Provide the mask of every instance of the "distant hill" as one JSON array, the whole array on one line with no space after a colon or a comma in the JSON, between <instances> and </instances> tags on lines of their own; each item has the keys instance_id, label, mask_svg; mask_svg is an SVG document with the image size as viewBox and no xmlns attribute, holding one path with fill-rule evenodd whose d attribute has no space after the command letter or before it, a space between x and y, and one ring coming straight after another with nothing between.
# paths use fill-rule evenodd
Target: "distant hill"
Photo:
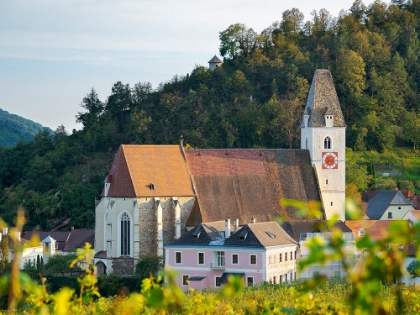
<instances>
[{"instance_id":1,"label":"distant hill","mask_svg":"<svg viewBox=\"0 0 420 315\"><path fill-rule=\"evenodd\" d=\"M0 146L7 147L13 147L21 140L28 142L33 140L34 136L40 131L45 130L51 130L47 127L44 127L40 124L24 118L19 116L0 109Z\"/></svg>"}]
</instances>

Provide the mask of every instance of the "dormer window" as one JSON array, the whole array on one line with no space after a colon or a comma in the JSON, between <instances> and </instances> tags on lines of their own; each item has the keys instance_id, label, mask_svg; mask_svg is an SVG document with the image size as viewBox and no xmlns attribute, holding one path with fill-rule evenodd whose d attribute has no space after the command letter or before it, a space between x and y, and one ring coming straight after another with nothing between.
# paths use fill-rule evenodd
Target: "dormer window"
<instances>
[{"instance_id":1,"label":"dormer window","mask_svg":"<svg viewBox=\"0 0 420 315\"><path fill-rule=\"evenodd\" d=\"M326 115L324 116L325 120L325 123L326 127L333 127L333 115Z\"/></svg>"},{"instance_id":2,"label":"dormer window","mask_svg":"<svg viewBox=\"0 0 420 315\"><path fill-rule=\"evenodd\" d=\"M308 123L310 115L304 115L304 126L305 128L308 127Z\"/></svg>"},{"instance_id":3,"label":"dormer window","mask_svg":"<svg viewBox=\"0 0 420 315\"><path fill-rule=\"evenodd\" d=\"M365 233L365 232L364 228L359 228L358 231L359 237L364 237Z\"/></svg>"},{"instance_id":4,"label":"dormer window","mask_svg":"<svg viewBox=\"0 0 420 315\"><path fill-rule=\"evenodd\" d=\"M324 149L331 149L332 147L331 138L328 136L324 138Z\"/></svg>"}]
</instances>

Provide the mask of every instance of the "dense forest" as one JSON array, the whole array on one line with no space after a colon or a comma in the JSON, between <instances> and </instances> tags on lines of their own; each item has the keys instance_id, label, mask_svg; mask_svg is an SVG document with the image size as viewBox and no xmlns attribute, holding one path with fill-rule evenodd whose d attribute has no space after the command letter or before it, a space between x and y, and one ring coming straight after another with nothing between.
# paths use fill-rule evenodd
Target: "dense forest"
<instances>
[{"instance_id":1,"label":"dense forest","mask_svg":"<svg viewBox=\"0 0 420 315\"><path fill-rule=\"evenodd\" d=\"M28 221L27 228L47 229L61 220L70 216L70 224L80 228L94 226L94 200L99 197L104 180L119 144L177 144L182 135L187 148L256 147L299 148L300 123L314 69L326 68L331 70L347 124L347 147L354 151L368 151L385 152L397 146L416 148L420 137L420 62L420 0L394 0L389 4L377 1L366 7L360 0L356 0L350 9L342 11L338 17L334 17L326 10L313 11L309 20L296 8L282 12L281 21L273 23L260 33L243 24L233 24L219 34L223 66L212 71L200 65L184 76L177 76L153 89L150 83L140 82L131 87L121 82L115 83L105 102L100 101L93 87L83 100L75 120L83 125L82 129L69 135L63 126L58 127L53 137L49 132L40 132L31 143L21 142L14 148L0 148L0 216L10 223L19 205L25 206Z\"/></svg>"},{"instance_id":2,"label":"dense forest","mask_svg":"<svg viewBox=\"0 0 420 315\"><path fill-rule=\"evenodd\" d=\"M0 146L8 147L12 147L16 145L20 141L18 140L32 141L37 133L41 131L46 130L52 132L50 129L32 121L10 113L1 109L0 110Z\"/></svg>"}]
</instances>

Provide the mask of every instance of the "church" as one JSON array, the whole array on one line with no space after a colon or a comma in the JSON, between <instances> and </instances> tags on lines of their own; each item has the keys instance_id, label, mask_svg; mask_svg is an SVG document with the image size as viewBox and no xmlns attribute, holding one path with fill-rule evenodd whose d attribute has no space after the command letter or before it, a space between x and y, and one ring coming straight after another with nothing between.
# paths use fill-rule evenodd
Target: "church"
<instances>
[{"instance_id":1,"label":"church","mask_svg":"<svg viewBox=\"0 0 420 315\"><path fill-rule=\"evenodd\" d=\"M135 261L144 254L151 253L163 256L163 247L177 239L188 230L201 223L228 219L239 227L252 222L268 222L280 217L287 220L300 220L295 208L282 206L279 200L290 199L302 201L320 201L325 220L335 216L344 221L345 193L345 123L330 71L319 69L314 74L301 124L301 149L200 149L184 150L183 144L177 145L121 145L105 180L102 197L96 206L95 249L106 273L124 273L134 269Z\"/></svg>"}]
</instances>

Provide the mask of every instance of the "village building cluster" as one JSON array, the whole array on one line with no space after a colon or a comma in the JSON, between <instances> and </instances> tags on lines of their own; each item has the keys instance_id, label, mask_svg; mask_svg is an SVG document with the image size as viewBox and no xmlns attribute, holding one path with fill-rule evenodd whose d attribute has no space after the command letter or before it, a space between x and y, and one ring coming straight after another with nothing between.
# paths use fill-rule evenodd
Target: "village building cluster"
<instances>
[{"instance_id":1,"label":"village building cluster","mask_svg":"<svg viewBox=\"0 0 420 315\"><path fill-rule=\"evenodd\" d=\"M221 286L230 275L239 275L248 287L262 282L279 283L309 278L319 274L330 277L347 275L340 261L331 261L324 265L315 265L300 273L296 270L298 261L308 256L307 241L317 236L328 241L330 230L319 228L325 220L334 220L333 226L342 232L345 252L355 266L362 255L355 247L355 240L367 233L375 238L385 237L387 228L392 220L418 221L420 215L409 198L400 191L380 191L363 197L367 203L366 220L345 221L345 140L346 126L330 71L319 69L314 74L301 124L301 149L196 149L184 150L183 143L179 145L121 145L105 181L101 199L96 202L95 229L90 231L74 230L62 235L57 232L39 232L40 246L23 255L24 261L33 260L47 248L49 254L70 252L87 241L93 244L96 252L95 261L99 274L133 274L136 262L143 256L150 253L164 257L165 268L175 270L178 275L178 285L184 289L202 289ZM319 203L323 215L313 221L302 215L295 208L279 202L286 199ZM210 62L211 71L221 66L221 60L214 56ZM26 237L32 236L30 231Z\"/></svg>"}]
</instances>

